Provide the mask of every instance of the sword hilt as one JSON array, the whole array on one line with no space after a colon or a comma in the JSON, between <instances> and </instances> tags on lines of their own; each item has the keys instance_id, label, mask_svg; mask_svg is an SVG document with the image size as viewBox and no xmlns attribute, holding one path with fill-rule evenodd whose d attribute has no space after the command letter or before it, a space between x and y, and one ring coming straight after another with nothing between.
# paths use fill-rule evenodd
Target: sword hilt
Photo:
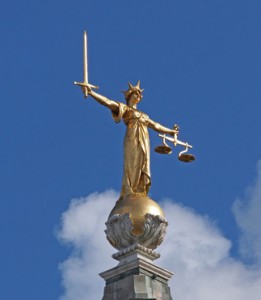
<instances>
[{"instance_id":1,"label":"sword hilt","mask_svg":"<svg viewBox=\"0 0 261 300\"><path fill-rule=\"evenodd\" d=\"M86 82L78 82L74 81L74 85L77 85L81 87L83 91L85 99L86 98L88 97L88 89L92 90L91 89L91 88L95 89L99 89L99 87ZM86 89L83 89L83 87L86 87Z\"/></svg>"}]
</instances>

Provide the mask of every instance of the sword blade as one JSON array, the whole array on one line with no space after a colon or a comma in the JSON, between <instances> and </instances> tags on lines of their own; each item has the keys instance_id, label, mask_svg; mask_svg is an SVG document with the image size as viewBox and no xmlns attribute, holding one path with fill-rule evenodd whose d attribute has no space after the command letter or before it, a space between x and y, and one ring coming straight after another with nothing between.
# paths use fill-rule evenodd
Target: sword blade
<instances>
[{"instance_id":1,"label":"sword blade","mask_svg":"<svg viewBox=\"0 0 261 300\"><path fill-rule=\"evenodd\" d=\"M89 85L88 78L88 67L87 48L87 35L86 31L84 31L83 38L83 82L78 82L74 81L74 84L79 86L82 88L84 95L85 98L88 97L88 89L92 88L97 89L100 87L90 84Z\"/></svg>"},{"instance_id":2,"label":"sword blade","mask_svg":"<svg viewBox=\"0 0 261 300\"><path fill-rule=\"evenodd\" d=\"M83 79L84 79L83 81L84 83L88 83L88 67L87 50L87 35L86 31L84 31L83 40Z\"/></svg>"}]
</instances>

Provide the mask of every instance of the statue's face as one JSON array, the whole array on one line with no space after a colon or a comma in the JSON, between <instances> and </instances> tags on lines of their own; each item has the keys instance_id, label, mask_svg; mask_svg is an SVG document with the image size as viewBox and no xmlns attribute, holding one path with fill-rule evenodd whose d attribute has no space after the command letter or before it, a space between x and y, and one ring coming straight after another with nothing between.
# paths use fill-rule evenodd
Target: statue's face
<instances>
[{"instance_id":1,"label":"statue's face","mask_svg":"<svg viewBox=\"0 0 261 300\"><path fill-rule=\"evenodd\" d=\"M140 103L141 98L140 94L137 92L135 92L131 94L129 101L129 105L131 106L137 104L139 101Z\"/></svg>"}]
</instances>

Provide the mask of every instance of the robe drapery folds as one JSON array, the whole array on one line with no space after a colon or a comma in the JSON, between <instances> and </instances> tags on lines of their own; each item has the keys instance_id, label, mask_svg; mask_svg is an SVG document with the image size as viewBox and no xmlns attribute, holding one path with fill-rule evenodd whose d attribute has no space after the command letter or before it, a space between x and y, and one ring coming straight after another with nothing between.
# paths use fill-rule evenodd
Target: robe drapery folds
<instances>
[{"instance_id":1,"label":"robe drapery folds","mask_svg":"<svg viewBox=\"0 0 261 300\"><path fill-rule=\"evenodd\" d=\"M145 114L122 103L119 103L119 110L118 114L112 114L114 119L117 123L123 119L126 126L126 132L124 140L124 166L122 184L122 189L120 199L121 199L132 194L140 194L147 195L151 184L150 163L150 147L149 136L147 127L150 118Z\"/></svg>"}]
</instances>

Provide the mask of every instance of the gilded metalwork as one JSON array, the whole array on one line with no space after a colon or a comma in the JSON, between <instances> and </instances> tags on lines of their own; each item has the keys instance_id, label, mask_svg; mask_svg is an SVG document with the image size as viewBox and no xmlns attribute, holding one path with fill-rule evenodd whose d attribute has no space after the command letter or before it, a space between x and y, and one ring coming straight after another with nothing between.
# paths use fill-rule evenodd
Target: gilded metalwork
<instances>
[{"instance_id":1,"label":"gilded metalwork","mask_svg":"<svg viewBox=\"0 0 261 300\"><path fill-rule=\"evenodd\" d=\"M130 88L126 91L121 91L124 93L126 101L128 101L128 100L130 97L132 93L136 92L140 95L141 99L143 97L142 95L142 91L143 93L144 89L141 89L140 86L140 82L139 80L136 86L134 86L130 83L128 83L129 87Z\"/></svg>"},{"instance_id":2,"label":"gilded metalwork","mask_svg":"<svg viewBox=\"0 0 261 300\"><path fill-rule=\"evenodd\" d=\"M157 215L165 219L164 213L160 206L154 201L147 196L141 195L131 195L124 198L120 201L118 201L112 210L109 216L109 220L113 215L123 215L127 213L130 213L130 218L132 222L132 234L138 236L143 234L144 230L144 223L146 214Z\"/></svg>"},{"instance_id":3,"label":"gilded metalwork","mask_svg":"<svg viewBox=\"0 0 261 300\"><path fill-rule=\"evenodd\" d=\"M192 148L193 147L186 142L183 142L179 140L178 141L179 127L176 123L174 126L174 130L176 131L173 137L174 138L168 137L164 134L159 134L160 138L161 136L162 138L163 145L159 146L156 147L155 150L157 153L164 154L170 154L172 153L172 149L168 145L166 142L166 140L167 140L173 143L174 146L180 145L185 147L185 149L179 153L178 158L180 161L185 162L191 162L195 160L195 157L191 154L186 153L188 150L188 148Z\"/></svg>"}]
</instances>

